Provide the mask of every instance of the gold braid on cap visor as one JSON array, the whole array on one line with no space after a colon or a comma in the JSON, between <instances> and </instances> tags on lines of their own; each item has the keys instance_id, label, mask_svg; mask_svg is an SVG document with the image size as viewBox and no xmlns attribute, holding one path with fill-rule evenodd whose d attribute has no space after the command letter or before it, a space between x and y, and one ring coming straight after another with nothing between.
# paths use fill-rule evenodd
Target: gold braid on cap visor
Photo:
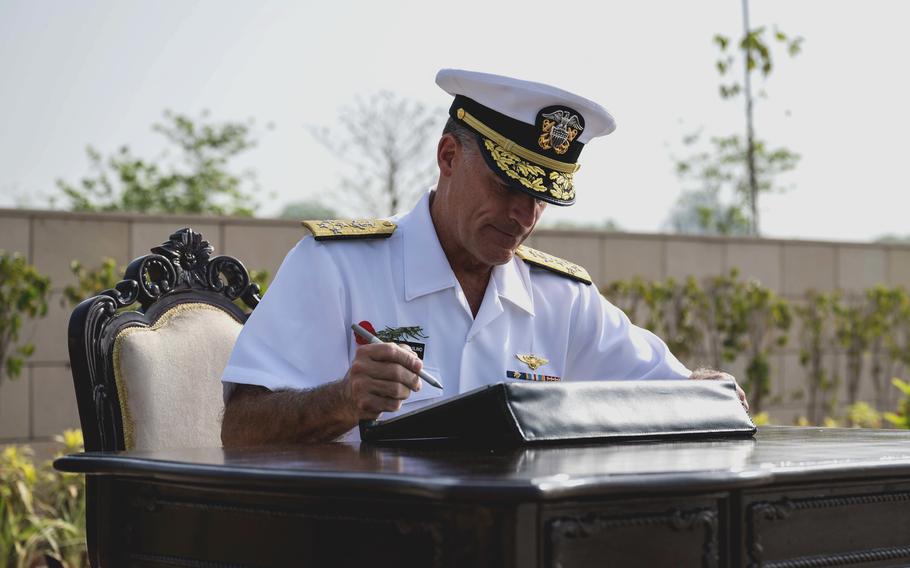
<instances>
[{"instance_id":1,"label":"gold braid on cap visor","mask_svg":"<svg viewBox=\"0 0 910 568\"><path fill-rule=\"evenodd\" d=\"M499 146L505 151L516 155L541 166L567 174L573 174L580 169L580 163L570 164L550 158L527 149L503 136L474 117L459 107L456 116L479 133Z\"/></svg>"},{"instance_id":2,"label":"gold braid on cap visor","mask_svg":"<svg viewBox=\"0 0 910 568\"><path fill-rule=\"evenodd\" d=\"M508 177L517 181L523 186L535 192L542 193L548 193L556 199L567 201L574 199L573 174L551 171L548 177L552 182L552 187L548 188L544 183L546 173L543 168L523 159L517 155L506 150L485 137L484 142L485 147L497 165Z\"/></svg>"},{"instance_id":3,"label":"gold braid on cap visor","mask_svg":"<svg viewBox=\"0 0 910 568\"><path fill-rule=\"evenodd\" d=\"M517 181L523 186L537 193L548 193L555 199L569 201L574 200L573 174L580 168L580 164L567 164L530 151L499 134L462 109L458 109L457 116L484 137L484 146L496 164L508 177ZM547 177L551 182L551 188L544 185ZM548 175L541 165L552 170Z\"/></svg>"}]
</instances>

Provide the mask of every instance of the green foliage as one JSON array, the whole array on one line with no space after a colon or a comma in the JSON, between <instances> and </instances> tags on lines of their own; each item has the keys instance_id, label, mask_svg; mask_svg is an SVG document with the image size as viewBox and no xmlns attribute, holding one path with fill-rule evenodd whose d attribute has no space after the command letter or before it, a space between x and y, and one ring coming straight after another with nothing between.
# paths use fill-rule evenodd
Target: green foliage
<instances>
[{"instance_id":1,"label":"green foliage","mask_svg":"<svg viewBox=\"0 0 910 568\"><path fill-rule=\"evenodd\" d=\"M290 203L285 206L279 216L280 218L298 220L336 219L340 217L337 211L332 207L325 205L320 201L316 199L309 199Z\"/></svg>"},{"instance_id":2,"label":"green foliage","mask_svg":"<svg viewBox=\"0 0 910 568\"><path fill-rule=\"evenodd\" d=\"M264 270L248 269L251 282L259 285L260 291L260 297L266 293L270 278L269 272ZM243 310L249 310L244 302L239 298L234 300L234 304Z\"/></svg>"},{"instance_id":3,"label":"green foliage","mask_svg":"<svg viewBox=\"0 0 910 568\"><path fill-rule=\"evenodd\" d=\"M70 268L77 281L76 285L69 285L64 288L64 299L73 307L83 300L97 294L106 289L113 288L117 282L122 279L125 271L124 267L117 268L115 259L109 258L103 258L100 267L91 269L84 267L78 260L73 260L70 264Z\"/></svg>"},{"instance_id":4,"label":"green foliage","mask_svg":"<svg viewBox=\"0 0 910 568\"><path fill-rule=\"evenodd\" d=\"M746 331L745 335L746 345L745 350L748 356L745 381L743 387L749 395L750 405L757 412L761 411L765 398L770 394L771 390L769 357L773 350L783 347L787 343L789 330L792 323L792 315L788 303L770 290L754 280L744 284L740 292L734 299L735 317L744 319Z\"/></svg>"},{"instance_id":5,"label":"green foliage","mask_svg":"<svg viewBox=\"0 0 910 568\"><path fill-rule=\"evenodd\" d=\"M893 390L882 379L910 367L910 297L902 287L875 286L847 300L841 293L823 294L810 289L802 300L793 305L756 281L744 281L735 268L728 273L699 280L691 277L682 282L673 279L648 281L639 277L611 282L601 292L628 316L633 323L650 330L664 339L671 351L690 368L700 367L703 359L716 370L738 361L744 363L745 373L740 382L746 392L754 415L760 416L764 405L783 398L783 394L772 395L773 354L787 344L794 317L800 320L799 347L800 365L808 371L807 415L799 419L800 424L846 425L862 427L880 427L883 417L890 423L906 427L910 410L910 383L892 379ZM868 357L872 364L871 379L876 390L875 405L857 399L864 360ZM837 390L841 382L838 356L846 360L847 405L843 415L837 413ZM905 397L895 403L891 396L899 390ZM825 364L826 353L831 363ZM898 412L885 412L896 407Z\"/></svg>"},{"instance_id":6,"label":"green foliage","mask_svg":"<svg viewBox=\"0 0 910 568\"><path fill-rule=\"evenodd\" d=\"M910 234L900 235L902 234L887 233L873 239L872 242L878 243L893 244L906 244L910 243Z\"/></svg>"},{"instance_id":7,"label":"green foliage","mask_svg":"<svg viewBox=\"0 0 910 568\"><path fill-rule=\"evenodd\" d=\"M12 379L20 375L24 362L34 352L34 346L27 342L17 345L24 320L44 317L47 312L47 299L50 292L50 279L41 274L18 253L11 254L0 250L0 381L4 375Z\"/></svg>"},{"instance_id":8,"label":"green foliage","mask_svg":"<svg viewBox=\"0 0 910 568\"><path fill-rule=\"evenodd\" d=\"M719 89L721 98L727 100L743 96L745 100L746 122L745 136L735 135L710 138L709 148L676 160L676 174L684 184L692 184L678 200L666 223L675 231L717 234L759 234L758 201L760 195L778 188L773 181L776 176L795 167L800 157L784 147L774 148L755 136L753 120L753 100L751 77L757 71L766 79L774 68L773 43L781 44L792 57L801 51L803 38L790 36L777 29L767 38L765 27L746 28L738 41L717 33L712 39L719 52L715 66L721 78ZM742 56L744 69L743 82L730 79L736 67L735 58ZM700 133L683 137L684 145L690 146L698 142ZM743 4L744 15L748 27L748 3Z\"/></svg>"},{"instance_id":9,"label":"green foliage","mask_svg":"<svg viewBox=\"0 0 910 568\"><path fill-rule=\"evenodd\" d=\"M260 294L264 294L267 290L270 278L269 272L264 270L249 269L249 271L251 282L258 284L260 288Z\"/></svg>"},{"instance_id":10,"label":"green foliage","mask_svg":"<svg viewBox=\"0 0 910 568\"><path fill-rule=\"evenodd\" d=\"M601 289L601 293L629 317L632 322L638 325L643 325L642 316L639 311L649 288L651 283L638 276L628 280L618 280L611 282Z\"/></svg>"},{"instance_id":11,"label":"green foliage","mask_svg":"<svg viewBox=\"0 0 910 568\"><path fill-rule=\"evenodd\" d=\"M729 274L706 278L704 282L705 300L700 318L708 343L708 355L714 369L721 369L723 364L735 361L745 348L746 322L741 309L742 283L737 269L732 269Z\"/></svg>"},{"instance_id":12,"label":"green foliage","mask_svg":"<svg viewBox=\"0 0 910 568\"><path fill-rule=\"evenodd\" d=\"M900 428L910 429L910 382L905 382L898 378L892 378L892 384L904 395L898 404L898 409L896 413L886 412L883 417L892 424Z\"/></svg>"},{"instance_id":13,"label":"green foliage","mask_svg":"<svg viewBox=\"0 0 910 568\"><path fill-rule=\"evenodd\" d=\"M87 566L85 516L86 511L84 481L82 475L59 472L53 469L51 460L38 465L33 462L31 448L7 445L0 454L0 565L19 568L37 567L45 555L51 556L68 568ZM83 451L81 431L69 430L54 439L65 446L60 455Z\"/></svg>"},{"instance_id":14,"label":"green foliage","mask_svg":"<svg viewBox=\"0 0 910 568\"><path fill-rule=\"evenodd\" d=\"M663 337L673 352L683 359L707 352L714 368L720 368L745 352L749 357L749 370L746 377L766 393L767 377L770 370L767 362L768 354L785 343L791 320L790 310L786 302L758 283L740 281L737 270L732 270L729 274L705 279L703 286L691 276L682 284L671 278L665 281L647 282L640 278L610 283L602 292L614 302L635 322Z\"/></svg>"},{"instance_id":15,"label":"green foliage","mask_svg":"<svg viewBox=\"0 0 910 568\"><path fill-rule=\"evenodd\" d=\"M772 42L776 42L783 46L790 57L800 54L804 37L791 37L776 28L773 33L771 38L766 39L766 27L762 26L747 31L735 47L729 37L717 33L713 39L713 43L717 46L719 53L715 66L720 76L727 77L735 68L734 62L736 49L743 56L748 73L759 71L764 78L770 75L774 66L772 51ZM720 97L726 99L736 97L744 91L744 85L735 80L719 86Z\"/></svg>"},{"instance_id":16,"label":"green foliage","mask_svg":"<svg viewBox=\"0 0 910 568\"><path fill-rule=\"evenodd\" d=\"M77 211L122 211L146 213L187 214L252 215L256 207L252 199L255 177L250 171L236 176L227 168L232 159L255 145L252 135L252 122L210 122L206 111L197 119L166 111L163 123L154 125L152 130L163 135L171 147L180 154L177 162L136 157L125 144L114 154L104 159L99 151L89 146L86 153L94 173L73 184L57 179L57 186L69 200L69 209Z\"/></svg>"},{"instance_id":17,"label":"green foliage","mask_svg":"<svg viewBox=\"0 0 910 568\"><path fill-rule=\"evenodd\" d=\"M847 407L846 412L846 418L847 422L851 427L864 428L881 428L882 424L882 415L874 407L863 401L859 401Z\"/></svg>"},{"instance_id":18,"label":"green foliage","mask_svg":"<svg viewBox=\"0 0 910 568\"><path fill-rule=\"evenodd\" d=\"M655 326L672 351L687 359L693 356L693 347L703 340L703 332L698 322L698 308L704 303L704 293L694 277L688 277L685 282L679 283L672 278L667 279L663 285L656 287L650 301L655 321Z\"/></svg>"},{"instance_id":19,"label":"green foliage","mask_svg":"<svg viewBox=\"0 0 910 568\"><path fill-rule=\"evenodd\" d=\"M827 414L819 420L814 421L804 417L799 417L796 422L797 425L802 426L820 425L827 428L841 427L862 428L881 428L883 423L883 414L879 412L873 407L865 401L859 401L850 405L845 408L844 417L840 417Z\"/></svg>"},{"instance_id":20,"label":"green foliage","mask_svg":"<svg viewBox=\"0 0 910 568\"><path fill-rule=\"evenodd\" d=\"M823 413L833 413L836 404L835 391L840 383L837 357L843 357L845 364L846 399L848 411L844 421L851 425L876 422L863 414L866 402L858 399L865 363L870 363L869 379L876 392L873 410L880 413L894 407L892 384L886 378L894 376L910 364L910 298L903 288L878 285L866 290L863 294L846 297L841 293L823 294L807 292L805 304L795 308L802 322L800 363L808 370L810 391L807 421L815 424ZM822 361L824 351L831 353L833 371L826 369ZM833 353L832 346L840 353Z\"/></svg>"},{"instance_id":21,"label":"green foliage","mask_svg":"<svg viewBox=\"0 0 910 568\"><path fill-rule=\"evenodd\" d=\"M671 230L681 233L735 235L746 235L751 233L751 221L749 216L751 188L749 174L744 168L748 158L748 147L742 136L710 137L707 149L697 149L702 145L700 132L687 136L684 140L684 146L693 150L687 157L676 159L675 169L677 177L683 183L684 191L677 200L665 224ZM753 157L757 188L760 193L782 192L788 188L775 183L780 175L795 169L801 156L783 147L771 149L763 140L753 140Z\"/></svg>"},{"instance_id":22,"label":"green foliage","mask_svg":"<svg viewBox=\"0 0 910 568\"><path fill-rule=\"evenodd\" d=\"M741 281L738 271L734 269L728 274L705 279L703 284L691 276L681 283L671 278L664 281L649 282L639 278L615 281L607 285L602 292L637 324L650 330L664 339L671 351L694 369L693 360L706 355L716 370L746 355L746 375L742 385L749 394L750 404L756 412L761 412L762 403L770 394L771 374L770 355L786 343L792 320L791 310L787 302L756 281Z\"/></svg>"},{"instance_id":23,"label":"green foliage","mask_svg":"<svg viewBox=\"0 0 910 568\"><path fill-rule=\"evenodd\" d=\"M835 390L838 384L836 374L829 373L824 364L823 358L825 350L834 340L831 322L835 298L831 295L819 293L810 289L805 296L805 302L794 309L801 322L800 342L800 365L807 369L809 394L807 398L807 414L809 423L816 424L824 414L832 412L836 401Z\"/></svg>"},{"instance_id":24,"label":"green foliage","mask_svg":"<svg viewBox=\"0 0 910 568\"><path fill-rule=\"evenodd\" d=\"M752 419L753 423L757 426L769 425L771 422L769 415L767 412L752 413Z\"/></svg>"},{"instance_id":25,"label":"green foliage","mask_svg":"<svg viewBox=\"0 0 910 568\"><path fill-rule=\"evenodd\" d=\"M825 416L820 423L811 423L806 417L800 416L794 420L794 424L798 426L810 426L817 425L829 428L842 427L841 423L838 419L831 416Z\"/></svg>"},{"instance_id":26,"label":"green foliage","mask_svg":"<svg viewBox=\"0 0 910 568\"><path fill-rule=\"evenodd\" d=\"M856 402L862 373L863 357L870 342L867 310L864 305L845 302L838 296L833 306L835 336L839 345L843 349L846 362L846 372L845 377L847 389L847 403L852 405Z\"/></svg>"},{"instance_id":27,"label":"green foliage","mask_svg":"<svg viewBox=\"0 0 910 568\"><path fill-rule=\"evenodd\" d=\"M891 405L890 392L887 380L910 363L910 298L904 289L876 286L866 291L862 297L850 299L839 297L834 305L834 326L838 343L844 351L846 362L847 402L852 405L857 399L865 355L869 356L872 383L876 393L876 408L883 410Z\"/></svg>"},{"instance_id":28,"label":"green foliage","mask_svg":"<svg viewBox=\"0 0 910 568\"><path fill-rule=\"evenodd\" d=\"M702 331L696 319L697 310L704 302L703 293L696 279L691 277L681 284L671 277L665 281L648 282L638 277L626 281L614 281L603 289L604 295L608 297L636 323L652 331L662 337L675 355L684 361L695 355L696 347L702 340Z\"/></svg>"},{"instance_id":29,"label":"green foliage","mask_svg":"<svg viewBox=\"0 0 910 568\"><path fill-rule=\"evenodd\" d=\"M894 376L902 365L908 363L908 352L907 329L910 325L910 299L903 288L890 288L879 285L865 291L867 311L866 325L868 334L871 378L876 394L876 408L882 410L891 406L891 388L890 378Z\"/></svg>"}]
</instances>

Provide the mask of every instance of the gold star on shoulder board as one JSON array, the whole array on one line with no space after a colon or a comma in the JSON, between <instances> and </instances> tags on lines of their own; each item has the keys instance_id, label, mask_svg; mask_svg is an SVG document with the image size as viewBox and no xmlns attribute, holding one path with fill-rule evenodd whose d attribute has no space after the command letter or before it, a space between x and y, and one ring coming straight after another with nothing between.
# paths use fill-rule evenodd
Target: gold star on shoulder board
<instances>
[{"instance_id":1,"label":"gold star on shoulder board","mask_svg":"<svg viewBox=\"0 0 910 568\"><path fill-rule=\"evenodd\" d=\"M537 369L542 366L547 364L549 361L548 359L531 354L516 354L516 358L527 365L532 371Z\"/></svg>"}]
</instances>

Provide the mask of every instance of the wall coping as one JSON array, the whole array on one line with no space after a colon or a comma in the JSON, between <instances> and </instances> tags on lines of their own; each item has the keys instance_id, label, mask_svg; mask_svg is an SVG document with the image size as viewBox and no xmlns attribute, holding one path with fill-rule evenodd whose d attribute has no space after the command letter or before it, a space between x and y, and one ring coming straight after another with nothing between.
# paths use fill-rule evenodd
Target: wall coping
<instances>
[{"instance_id":1,"label":"wall coping","mask_svg":"<svg viewBox=\"0 0 910 568\"><path fill-rule=\"evenodd\" d=\"M242 225L250 225L300 227L299 221L281 219L231 216L203 215L193 215L179 214L175 215L128 213L94 212L75 212L55 210L0 208L0 217L12 217L33 219L38 218L69 220L75 220L152 223L170 223L219 224L226 223Z\"/></svg>"},{"instance_id":2,"label":"wall coping","mask_svg":"<svg viewBox=\"0 0 910 568\"><path fill-rule=\"evenodd\" d=\"M551 229L544 227L538 227L531 236L606 238L615 239L713 243L722 244L775 245L798 245L853 248L860 249L910 250L910 244L828 240L812 239L698 235L671 233L660 233L613 231L598 229L583 230L577 229ZM205 215L175 215L97 212L75 212L56 210L0 208L0 217L8 217L26 219L49 219L149 223L174 223L187 226L210 224L226 224L244 226L249 226L301 228L299 221L273 218Z\"/></svg>"}]
</instances>

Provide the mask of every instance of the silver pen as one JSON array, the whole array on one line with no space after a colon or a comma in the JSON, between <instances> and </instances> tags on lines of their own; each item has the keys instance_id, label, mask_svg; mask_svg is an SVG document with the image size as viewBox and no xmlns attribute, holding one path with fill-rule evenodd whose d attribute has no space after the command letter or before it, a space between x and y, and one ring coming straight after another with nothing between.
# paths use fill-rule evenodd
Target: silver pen
<instances>
[{"instance_id":1,"label":"silver pen","mask_svg":"<svg viewBox=\"0 0 910 568\"><path fill-rule=\"evenodd\" d=\"M352 330L359 336L370 343L373 344L386 343L361 326L356 323L351 325ZM417 373L420 377L432 386L443 390L443 386L440 381L422 369Z\"/></svg>"}]
</instances>

